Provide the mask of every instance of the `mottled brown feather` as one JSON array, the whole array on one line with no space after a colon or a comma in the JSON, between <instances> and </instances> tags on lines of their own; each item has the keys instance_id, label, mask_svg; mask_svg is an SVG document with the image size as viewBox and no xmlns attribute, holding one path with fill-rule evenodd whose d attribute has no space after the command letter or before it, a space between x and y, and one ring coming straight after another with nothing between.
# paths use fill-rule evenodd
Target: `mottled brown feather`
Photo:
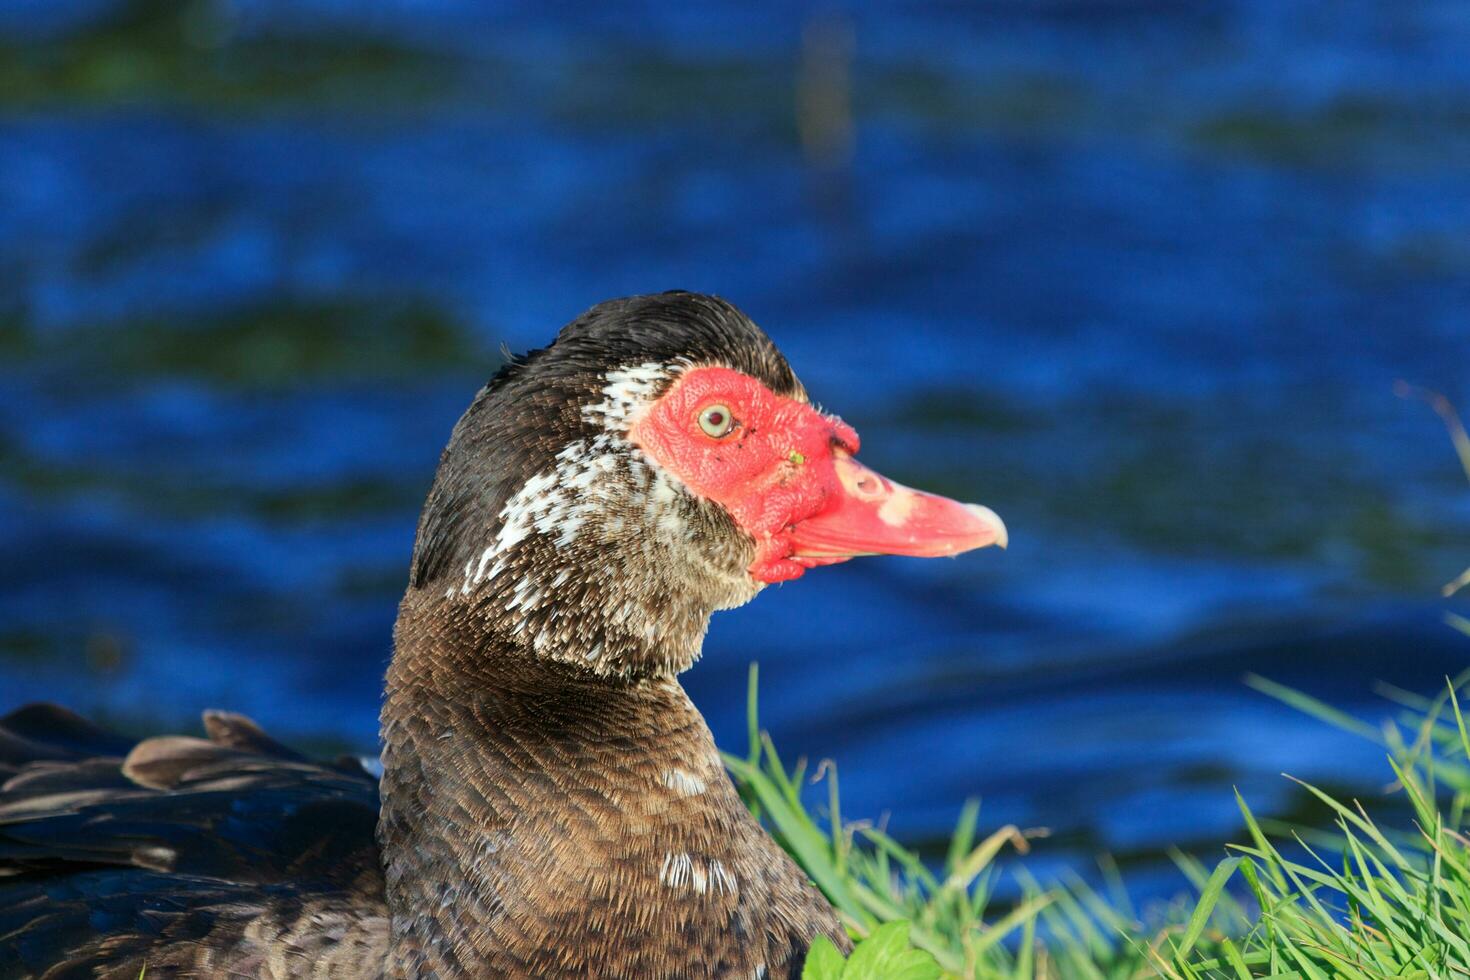
<instances>
[{"instance_id":1,"label":"mottled brown feather","mask_svg":"<svg viewBox=\"0 0 1470 980\"><path fill-rule=\"evenodd\" d=\"M421 518L408 591L401 605L382 718L384 776L380 787L352 760L317 765L278 743L243 715L206 713L206 739L170 734L131 744L62 709L35 705L0 721L0 977L121 978L221 977L286 978L606 978L624 980L795 979L814 936L849 945L830 905L747 812L721 767L710 733L674 676L696 661L711 612L747 601L759 588L746 572L755 545L720 507L659 479L642 456L584 408L604 398L610 370L722 363L790 396L801 386L769 339L732 306L713 297L672 293L603 303L564 328L554 344L508 366L480 392L454 429ZM581 518L575 535L527 534L505 547L491 581L471 592L471 569L486 562L513 494L551 472L573 447L597 454L600 512Z\"/></svg>"}]
</instances>

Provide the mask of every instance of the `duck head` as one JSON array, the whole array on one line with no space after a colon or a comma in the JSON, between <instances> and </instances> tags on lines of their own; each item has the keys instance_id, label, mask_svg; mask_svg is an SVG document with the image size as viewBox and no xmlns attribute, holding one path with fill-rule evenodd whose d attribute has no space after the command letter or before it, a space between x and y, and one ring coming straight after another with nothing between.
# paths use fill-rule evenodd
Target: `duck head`
<instances>
[{"instance_id":1,"label":"duck head","mask_svg":"<svg viewBox=\"0 0 1470 980\"><path fill-rule=\"evenodd\" d=\"M864 555L949 556L1006 541L1006 528L992 510L903 487L858 462L859 437L849 425L812 405L789 365L765 334L737 309L715 297L677 292L603 302L563 328L553 344L507 364L478 395L454 429L420 520L408 602L432 603L456 624L484 634L495 649L577 665L595 673L633 678L676 673L696 660L711 612L745 603L767 584L798 578L810 569Z\"/></svg>"}]
</instances>

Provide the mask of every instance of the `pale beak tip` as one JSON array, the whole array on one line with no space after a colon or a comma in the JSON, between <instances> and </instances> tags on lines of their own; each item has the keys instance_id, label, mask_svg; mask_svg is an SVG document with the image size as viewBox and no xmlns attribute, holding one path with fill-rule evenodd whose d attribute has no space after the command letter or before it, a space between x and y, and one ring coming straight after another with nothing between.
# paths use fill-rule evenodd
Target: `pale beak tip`
<instances>
[{"instance_id":1,"label":"pale beak tip","mask_svg":"<svg viewBox=\"0 0 1470 980\"><path fill-rule=\"evenodd\" d=\"M995 533L994 545L1002 549L1008 548L1008 531L1004 522L992 509L979 504L966 504L965 506L973 515L993 528Z\"/></svg>"}]
</instances>

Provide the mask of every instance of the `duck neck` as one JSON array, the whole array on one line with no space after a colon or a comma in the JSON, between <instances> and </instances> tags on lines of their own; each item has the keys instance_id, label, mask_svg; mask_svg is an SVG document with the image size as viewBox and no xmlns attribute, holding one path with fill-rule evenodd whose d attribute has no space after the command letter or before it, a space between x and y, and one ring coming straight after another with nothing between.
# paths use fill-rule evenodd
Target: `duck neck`
<instances>
[{"instance_id":1,"label":"duck neck","mask_svg":"<svg viewBox=\"0 0 1470 980\"><path fill-rule=\"evenodd\" d=\"M392 925L391 975L483 975L726 976L719 962L753 975L799 956L819 927L841 937L830 909L749 815L726 777L706 723L673 676L610 677L531 651L445 629L443 618L406 600L400 614L383 715L384 765L382 814L379 829ZM687 966L700 944L708 945L709 974Z\"/></svg>"}]
</instances>

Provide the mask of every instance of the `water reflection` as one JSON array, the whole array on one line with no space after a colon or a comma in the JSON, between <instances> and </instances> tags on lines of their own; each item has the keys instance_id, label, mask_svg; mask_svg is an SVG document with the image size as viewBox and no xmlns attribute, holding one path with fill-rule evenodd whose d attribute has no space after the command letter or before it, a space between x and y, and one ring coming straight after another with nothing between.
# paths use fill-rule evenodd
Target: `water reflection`
<instances>
[{"instance_id":1,"label":"water reflection","mask_svg":"<svg viewBox=\"0 0 1470 980\"><path fill-rule=\"evenodd\" d=\"M1470 18L1458 3L1148 5L1058 4L855 13L803 23L774 3L730 13L656 2L637 31L600 9L552 14L519 4L275 2L25 4L0 21L0 684L7 703L50 697L138 729L187 724L204 705L232 706L309 745L368 749L416 512L450 425L508 345L525 349L597 299L675 286L722 292L767 325L816 395L859 427L873 463L903 480L994 505L1014 530L1011 551L948 563L878 561L827 570L719 619L690 689L727 745L742 738L745 663L764 664L763 716L785 750L837 758L850 814L893 812L891 828L913 841L943 833L968 795L985 797L985 819L1055 828L1039 863L1104 849L1144 862L1170 843L1211 847L1236 829L1232 784L1265 811L1300 808L1280 770L1364 794L1381 783L1379 754L1273 704L1239 683L1251 669L1361 709L1375 678L1426 690L1465 661L1431 597L1470 556L1470 496L1434 417L1391 396L1403 376L1468 400L1465 311L1470 294L1470 79L1460 56Z\"/></svg>"}]
</instances>

